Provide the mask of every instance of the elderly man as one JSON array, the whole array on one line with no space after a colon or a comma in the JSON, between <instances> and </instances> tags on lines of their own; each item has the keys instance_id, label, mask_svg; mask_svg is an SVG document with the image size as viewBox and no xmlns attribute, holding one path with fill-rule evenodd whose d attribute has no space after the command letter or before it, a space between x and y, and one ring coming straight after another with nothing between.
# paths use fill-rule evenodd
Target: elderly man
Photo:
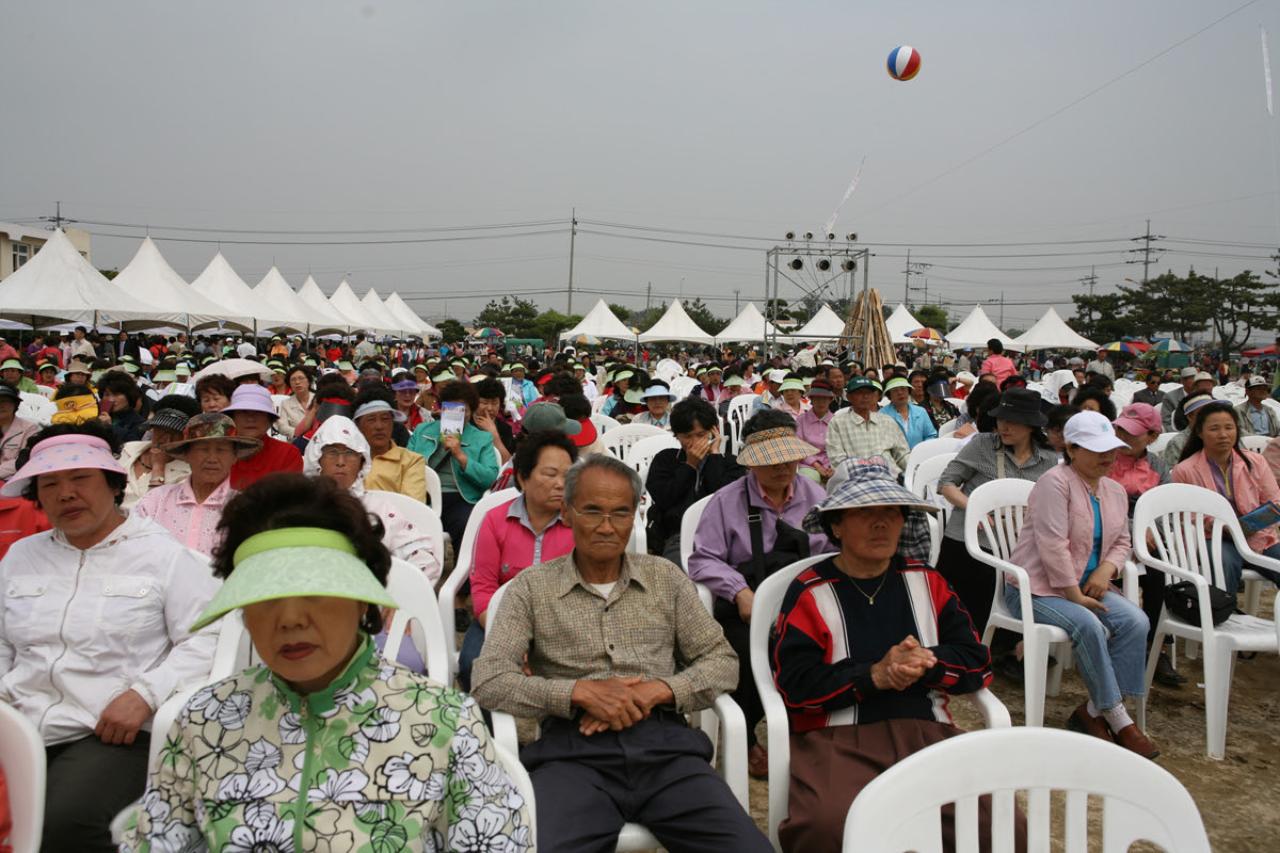
<instances>
[{"instance_id":1,"label":"elderly man","mask_svg":"<svg viewBox=\"0 0 1280 853\"><path fill-rule=\"evenodd\" d=\"M395 409L386 391L378 387L362 393L357 399L352 419L370 445L371 465L364 482L365 488L402 494L421 502L426 502L426 461L423 456L396 444L392 436L397 424L403 422L405 416Z\"/></svg>"},{"instance_id":2,"label":"elderly man","mask_svg":"<svg viewBox=\"0 0 1280 853\"><path fill-rule=\"evenodd\" d=\"M1144 382L1144 388L1136 392L1133 396L1133 402L1148 404L1159 411L1166 397L1165 392L1160 391L1161 377L1157 370L1153 369L1147 373Z\"/></svg>"},{"instance_id":3,"label":"elderly man","mask_svg":"<svg viewBox=\"0 0 1280 853\"><path fill-rule=\"evenodd\" d=\"M1273 437L1280 435L1280 419L1275 410L1262 404L1270 395L1270 384L1267 379L1261 376L1254 376L1246 381L1246 400L1235 407L1240 425L1240 434Z\"/></svg>"},{"instance_id":4,"label":"elderly man","mask_svg":"<svg viewBox=\"0 0 1280 853\"><path fill-rule=\"evenodd\" d=\"M1097 350L1097 357L1086 365L1086 373L1094 373L1105 376L1114 382L1115 378L1115 373L1112 365L1107 359L1107 354L1106 350Z\"/></svg>"},{"instance_id":5,"label":"elderly man","mask_svg":"<svg viewBox=\"0 0 1280 853\"><path fill-rule=\"evenodd\" d=\"M1179 405L1193 390L1196 383L1198 371L1193 366L1183 367L1179 375L1181 387L1166 392L1160 408L1162 420L1163 430L1168 432L1185 429L1186 423L1179 410Z\"/></svg>"},{"instance_id":6,"label":"elderly man","mask_svg":"<svg viewBox=\"0 0 1280 853\"><path fill-rule=\"evenodd\" d=\"M518 715L544 717L542 737L522 750L521 759L530 771L536 793L538 849L559 852L612 850L623 822L641 822L671 851L770 851L770 845L708 762L713 748L704 734L687 726L682 714L708 707L716 695L735 687L738 663L719 626L700 604L694 585L678 567L659 557L625 553L642 487L639 476L624 463L605 455L590 455L570 469L564 487L564 516L573 529L574 548L568 555L527 568L508 583L499 610L491 616L485 644L473 671L473 695L485 707Z\"/></svg>"},{"instance_id":7,"label":"elderly man","mask_svg":"<svg viewBox=\"0 0 1280 853\"><path fill-rule=\"evenodd\" d=\"M846 458L869 458L873 456L885 457L896 474L905 467L909 453L906 436L895 420L877 409L881 390L876 383L864 377L854 377L846 386L845 391L850 407L836 413L828 428L826 448L831 467L835 468Z\"/></svg>"}]
</instances>

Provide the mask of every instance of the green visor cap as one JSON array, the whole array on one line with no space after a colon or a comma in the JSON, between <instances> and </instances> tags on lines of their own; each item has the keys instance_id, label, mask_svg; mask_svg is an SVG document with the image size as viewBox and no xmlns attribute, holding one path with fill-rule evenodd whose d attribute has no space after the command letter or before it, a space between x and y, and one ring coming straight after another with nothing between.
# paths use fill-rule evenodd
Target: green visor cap
<instances>
[{"instance_id":1,"label":"green visor cap","mask_svg":"<svg viewBox=\"0 0 1280 853\"><path fill-rule=\"evenodd\" d=\"M260 602L298 596L317 596L343 598L385 607L398 607L397 603L360 558L349 539L336 531L322 528L299 527L266 531L250 537L237 548L233 558L234 570L190 629L194 633L230 612Z\"/></svg>"}]
</instances>

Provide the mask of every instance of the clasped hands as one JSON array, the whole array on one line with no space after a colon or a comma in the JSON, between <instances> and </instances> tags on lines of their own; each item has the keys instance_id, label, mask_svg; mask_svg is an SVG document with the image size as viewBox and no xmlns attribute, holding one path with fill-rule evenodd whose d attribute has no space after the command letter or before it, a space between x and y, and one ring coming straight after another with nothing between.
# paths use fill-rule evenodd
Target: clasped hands
<instances>
[{"instance_id":1,"label":"clasped hands","mask_svg":"<svg viewBox=\"0 0 1280 853\"><path fill-rule=\"evenodd\" d=\"M929 648L921 646L914 636L908 635L904 640L889 649L883 658L871 666L871 677L876 688L880 690L905 690L925 675L937 662L936 656Z\"/></svg>"},{"instance_id":2,"label":"clasped hands","mask_svg":"<svg viewBox=\"0 0 1280 853\"><path fill-rule=\"evenodd\" d=\"M571 704L584 710L579 727L582 734L588 736L608 730L621 731L649 717L653 707L674 702L674 696L669 686L662 680L637 677L627 677L595 680L579 680L575 683L571 697Z\"/></svg>"}]
</instances>

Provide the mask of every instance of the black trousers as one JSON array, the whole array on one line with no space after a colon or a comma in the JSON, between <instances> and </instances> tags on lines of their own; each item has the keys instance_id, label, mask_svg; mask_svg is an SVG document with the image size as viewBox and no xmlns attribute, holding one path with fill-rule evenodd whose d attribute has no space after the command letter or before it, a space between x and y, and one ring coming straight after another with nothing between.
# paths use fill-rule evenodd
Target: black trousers
<instances>
[{"instance_id":1,"label":"black trousers","mask_svg":"<svg viewBox=\"0 0 1280 853\"><path fill-rule=\"evenodd\" d=\"M949 583L969 613L976 631L981 636L989 619L996 586L996 570L970 556L963 541L944 536L936 569Z\"/></svg>"},{"instance_id":2,"label":"black trousers","mask_svg":"<svg viewBox=\"0 0 1280 853\"><path fill-rule=\"evenodd\" d=\"M1149 569L1143 575L1138 576L1138 583L1141 594L1141 606L1150 621L1150 627L1147 639L1148 648L1153 641L1164 604L1164 595L1166 580L1164 573L1153 569Z\"/></svg>"},{"instance_id":3,"label":"black trousers","mask_svg":"<svg viewBox=\"0 0 1280 853\"><path fill-rule=\"evenodd\" d=\"M85 851L115 851L110 834L110 823L121 810L142 796L145 789L150 736L140 731L133 745L112 746L103 743L95 736L47 747L48 764L45 811L41 853L81 853Z\"/></svg>"},{"instance_id":4,"label":"black trousers","mask_svg":"<svg viewBox=\"0 0 1280 853\"><path fill-rule=\"evenodd\" d=\"M688 727L676 714L660 712L623 731L583 736L574 720L554 719L544 724L541 738L520 751L523 763L530 772L535 790L538 849L558 853L612 853L624 822L643 824L671 853L722 851L771 853L771 845L708 762L713 750L705 733Z\"/></svg>"},{"instance_id":5,"label":"black trousers","mask_svg":"<svg viewBox=\"0 0 1280 853\"><path fill-rule=\"evenodd\" d=\"M445 531L451 538L455 552L460 548L468 520L474 507L458 492L443 492L442 497L442 505L440 513L442 525Z\"/></svg>"},{"instance_id":6,"label":"black trousers","mask_svg":"<svg viewBox=\"0 0 1280 853\"><path fill-rule=\"evenodd\" d=\"M764 710L752 675L750 649L750 624L742 621L735 604L716 597L713 610L715 618L723 628L726 639L738 656L739 676L737 689L730 695L743 711L747 730L747 740L749 748L757 743L755 729L764 716Z\"/></svg>"}]
</instances>

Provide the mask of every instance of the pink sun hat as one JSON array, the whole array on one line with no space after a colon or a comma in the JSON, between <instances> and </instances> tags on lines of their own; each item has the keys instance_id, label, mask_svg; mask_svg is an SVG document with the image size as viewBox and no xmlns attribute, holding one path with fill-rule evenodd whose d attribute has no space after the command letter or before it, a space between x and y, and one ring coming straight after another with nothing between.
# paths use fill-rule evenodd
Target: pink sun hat
<instances>
[{"instance_id":1,"label":"pink sun hat","mask_svg":"<svg viewBox=\"0 0 1280 853\"><path fill-rule=\"evenodd\" d=\"M95 436L84 434L67 434L48 438L40 442L34 447L26 464L9 479L0 490L0 497L21 497L27 480L44 474L75 469L92 468L122 474L128 473L113 456L106 441Z\"/></svg>"}]
</instances>

